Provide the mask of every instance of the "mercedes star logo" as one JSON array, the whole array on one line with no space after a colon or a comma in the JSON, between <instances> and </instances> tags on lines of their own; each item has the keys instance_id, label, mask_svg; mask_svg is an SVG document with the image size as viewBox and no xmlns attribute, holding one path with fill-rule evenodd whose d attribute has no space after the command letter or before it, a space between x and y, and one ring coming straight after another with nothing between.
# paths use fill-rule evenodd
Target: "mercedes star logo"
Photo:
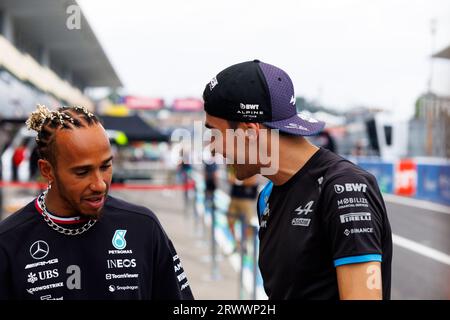
<instances>
[{"instance_id":1,"label":"mercedes star logo","mask_svg":"<svg viewBox=\"0 0 450 320\"><path fill-rule=\"evenodd\" d=\"M30 253L33 258L38 260L41 259L45 258L48 254L49 252L49 248L48 244L44 241L42 240L38 240L31 245L30 249Z\"/></svg>"}]
</instances>

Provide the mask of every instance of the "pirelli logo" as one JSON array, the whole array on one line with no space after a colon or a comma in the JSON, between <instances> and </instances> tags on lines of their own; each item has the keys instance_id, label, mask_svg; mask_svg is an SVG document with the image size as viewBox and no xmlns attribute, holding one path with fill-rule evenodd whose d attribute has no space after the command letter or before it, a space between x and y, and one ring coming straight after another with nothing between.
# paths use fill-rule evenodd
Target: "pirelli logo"
<instances>
[{"instance_id":1,"label":"pirelli logo","mask_svg":"<svg viewBox=\"0 0 450 320\"><path fill-rule=\"evenodd\" d=\"M340 220L342 224L345 223L355 221L370 221L371 219L371 214L368 212L358 212L356 213L352 213L340 215Z\"/></svg>"}]
</instances>

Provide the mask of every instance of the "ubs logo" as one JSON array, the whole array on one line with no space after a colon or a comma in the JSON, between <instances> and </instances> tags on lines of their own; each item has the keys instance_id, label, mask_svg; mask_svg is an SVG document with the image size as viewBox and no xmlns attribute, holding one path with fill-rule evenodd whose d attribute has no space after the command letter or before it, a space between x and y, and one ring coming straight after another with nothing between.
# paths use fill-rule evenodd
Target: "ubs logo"
<instances>
[{"instance_id":1,"label":"ubs logo","mask_svg":"<svg viewBox=\"0 0 450 320\"><path fill-rule=\"evenodd\" d=\"M30 253L31 257L37 260L43 259L44 258L48 255L49 251L49 247L47 243L46 242L42 240L38 240L31 245L30 249Z\"/></svg>"}]
</instances>

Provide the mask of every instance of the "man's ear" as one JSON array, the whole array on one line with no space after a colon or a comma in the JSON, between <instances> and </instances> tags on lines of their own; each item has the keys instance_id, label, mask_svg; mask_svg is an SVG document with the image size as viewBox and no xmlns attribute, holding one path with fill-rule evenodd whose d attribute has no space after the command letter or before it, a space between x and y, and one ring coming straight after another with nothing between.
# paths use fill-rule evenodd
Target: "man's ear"
<instances>
[{"instance_id":1,"label":"man's ear","mask_svg":"<svg viewBox=\"0 0 450 320\"><path fill-rule=\"evenodd\" d=\"M51 164L48 160L43 159L39 159L38 162L38 166L40 170L42 176L50 183L52 183L55 179L54 180L53 168Z\"/></svg>"},{"instance_id":2,"label":"man's ear","mask_svg":"<svg viewBox=\"0 0 450 320\"><path fill-rule=\"evenodd\" d=\"M246 133L246 137L251 140L256 140L259 134L259 129L260 131L261 127L259 123L255 123L245 122L247 123L243 123L244 129Z\"/></svg>"}]
</instances>

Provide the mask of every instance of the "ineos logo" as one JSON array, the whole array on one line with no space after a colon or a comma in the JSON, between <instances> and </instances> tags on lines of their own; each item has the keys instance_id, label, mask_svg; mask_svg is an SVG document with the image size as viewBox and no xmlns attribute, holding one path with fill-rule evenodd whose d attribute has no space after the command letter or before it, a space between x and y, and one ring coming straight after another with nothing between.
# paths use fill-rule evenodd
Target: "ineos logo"
<instances>
[{"instance_id":1,"label":"ineos logo","mask_svg":"<svg viewBox=\"0 0 450 320\"><path fill-rule=\"evenodd\" d=\"M47 243L46 242L42 240L38 240L31 245L30 250L30 255L35 259L39 260L44 258L48 255L49 251L49 247Z\"/></svg>"}]
</instances>

